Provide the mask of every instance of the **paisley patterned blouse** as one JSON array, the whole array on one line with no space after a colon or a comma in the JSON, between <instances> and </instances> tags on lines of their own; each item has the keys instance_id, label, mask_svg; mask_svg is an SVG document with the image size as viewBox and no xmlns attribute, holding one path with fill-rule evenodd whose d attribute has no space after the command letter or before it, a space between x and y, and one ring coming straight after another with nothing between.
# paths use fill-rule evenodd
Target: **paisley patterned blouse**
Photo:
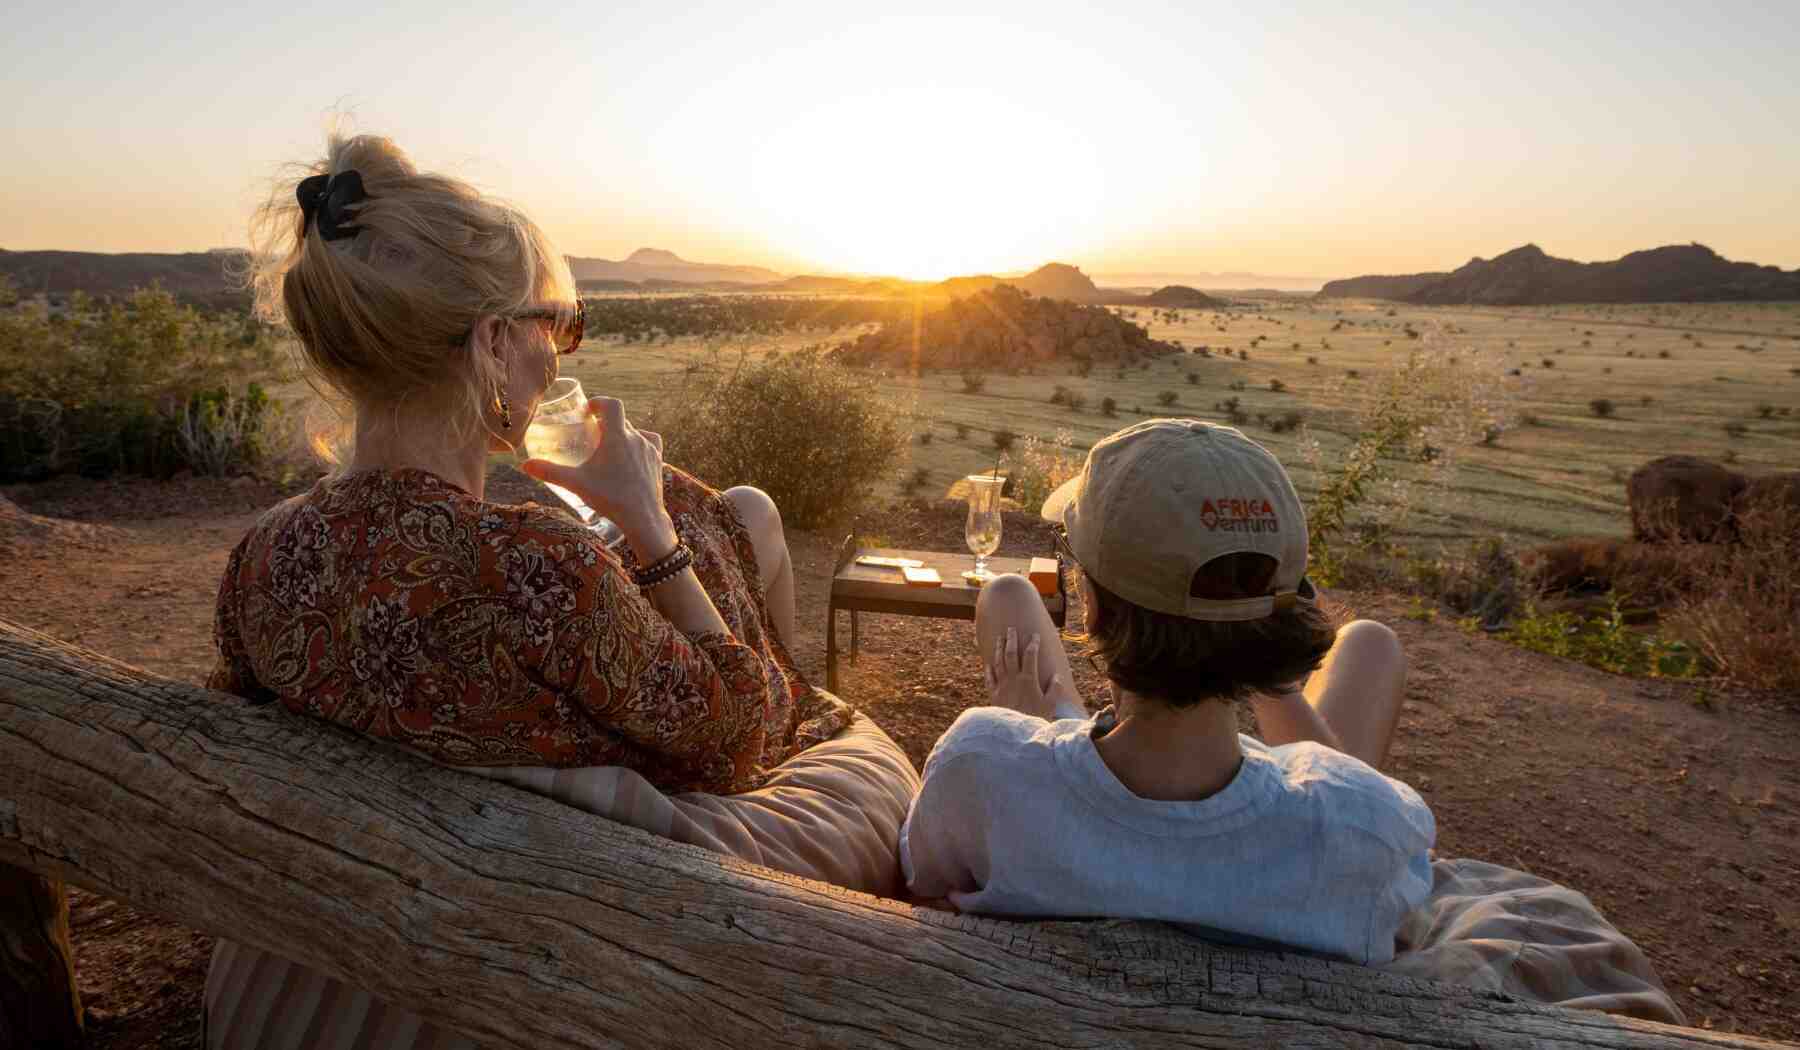
<instances>
[{"instance_id":1,"label":"paisley patterned blouse","mask_svg":"<svg viewBox=\"0 0 1800 1050\"><path fill-rule=\"evenodd\" d=\"M665 504L681 537L695 551L695 570L731 633L684 635L651 607L619 561L570 518L541 506L486 503L425 470L365 471L327 480L270 510L233 550L219 593L214 634L221 657L208 685L254 700L269 701L413 748L453 765L627 766L666 791L740 792L761 786L771 767L848 726L852 712L843 702L808 685L774 632L760 587L752 541L728 499L678 469L665 468Z\"/></svg>"}]
</instances>

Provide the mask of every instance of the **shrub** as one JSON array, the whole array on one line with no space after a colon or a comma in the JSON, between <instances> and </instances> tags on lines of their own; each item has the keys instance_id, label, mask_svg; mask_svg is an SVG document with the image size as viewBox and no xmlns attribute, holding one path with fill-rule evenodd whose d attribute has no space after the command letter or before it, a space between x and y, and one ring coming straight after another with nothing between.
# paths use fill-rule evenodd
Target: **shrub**
<instances>
[{"instance_id":1,"label":"shrub","mask_svg":"<svg viewBox=\"0 0 1800 1050\"><path fill-rule=\"evenodd\" d=\"M1199 381L1199 373L1195 372L1188 372L1186 375L1186 379L1189 385L1198 385Z\"/></svg>"},{"instance_id":2,"label":"shrub","mask_svg":"<svg viewBox=\"0 0 1800 1050\"><path fill-rule=\"evenodd\" d=\"M1605 418L1612 416L1615 411L1615 405L1610 399L1602 397L1590 400L1589 405L1591 411L1596 417Z\"/></svg>"},{"instance_id":3,"label":"shrub","mask_svg":"<svg viewBox=\"0 0 1800 1050\"><path fill-rule=\"evenodd\" d=\"M1743 422L1734 420L1725 423L1722 428L1727 435L1734 440L1743 437L1748 431L1748 427Z\"/></svg>"},{"instance_id":4,"label":"shrub","mask_svg":"<svg viewBox=\"0 0 1800 1050\"><path fill-rule=\"evenodd\" d=\"M1284 382L1276 377L1269 380L1269 387L1271 391L1279 393L1285 391L1286 387Z\"/></svg>"},{"instance_id":5,"label":"shrub","mask_svg":"<svg viewBox=\"0 0 1800 1050\"><path fill-rule=\"evenodd\" d=\"M142 289L120 300L98 302L78 293L54 316L41 302L19 302L9 283L0 281L0 481L36 479L72 469L93 477L119 473L167 476L181 469L230 473L251 470L282 446L283 416L258 384L283 378L283 358L272 330L241 313L206 314L181 304L161 288Z\"/></svg>"},{"instance_id":6,"label":"shrub","mask_svg":"<svg viewBox=\"0 0 1800 1050\"><path fill-rule=\"evenodd\" d=\"M992 432L992 441L995 448L1003 452L1011 448L1017 439L1016 433L1008 429L999 429Z\"/></svg>"},{"instance_id":7,"label":"shrub","mask_svg":"<svg viewBox=\"0 0 1800 1050\"><path fill-rule=\"evenodd\" d=\"M1072 392L1065 397L1064 402L1065 407L1071 411L1079 413L1084 410L1086 403L1086 399L1085 395Z\"/></svg>"},{"instance_id":8,"label":"shrub","mask_svg":"<svg viewBox=\"0 0 1800 1050\"><path fill-rule=\"evenodd\" d=\"M1108 396L1102 399L1101 404L1101 411L1104 416L1111 417L1115 416L1117 411L1117 402L1115 398Z\"/></svg>"},{"instance_id":9,"label":"shrub","mask_svg":"<svg viewBox=\"0 0 1800 1050\"><path fill-rule=\"evenodd\" d=\"M1061 385L1056 385L1053 390L1049 398L1049 403L1054 404L1064 404L1071 396L1071 392L1068 387Z\"/></svg>"},{"instance_id":10,"label":"shrub","mask_svg":"<svg viewBox=\"0 0 1800 1050\"><path fill-rule=\"evenodd\" d=\"M1284 433L1296 430L1304 420L1303 414L1296 410L1288 410L1268 421L1269 428L1276 433Z\"/></svg>"},{"instance_id":11,"label":"shrub","mask_svg":"<svg viewBox=\"0 0 1800 1050\"><path fill-rule=\"evenodd\" d=\"M984 374L973 371L964 371L961 376L962 391L967 394L979 394L985 390L987 378Z\"/></svg>"},{"instance_id":12,"label":"shrub","mask_svg":"<svg viewBox=\"0 0 1800 1050\"><path fill-rule=\"evenodd\" d=\"M928 429L919 433L917 439L918 443L922 446L928 446L933 443L934 433Z\"/></svg>"},{"instance_id":13,"label":"shrub","mask_svg":"<svg viewBox=\"0 0 1800 1050\"><path fill-rule=\"evenodd\" d=\"M1354 418L1357 432L1348 449L1329 453L1317 439L1302 441L1301 448L1315 472L1317 490L1308 510L1309 552L1318 581L1329 586L1355 547L1369 545L1357 536L1372 537L1377 543L1412 511L1411 493L1420 487L1393 484L1388 461L1407 459L1433 464L1432 473L1447 474L1456 468L1456 450L1478 442L1488 427L1502 422L1510 412L1499 360L1481 351L1464 348L1453 352L1417 351L1358 397ZM1333 549L1334 540L1348 535L1350 550Z\"/></svg>"},{"instance_id":14,"label":"shrub","mask_svg":"<svg viewBox=\"0 0 1800 1050\"><path fill-rule=\"evenodd\" d=\"M1548 369L1556 367L1553 359L1549 358L1544 358L1541 363L1544 368Z\"/></svg>"},{"instance_id":15,"label":"shrub","mask_svg":"<svg viewBox=\"0 0 1800 1050\"><path fill-rule=\"evenodd\" d=\"M663 431L671 460L718 488L747 483L767 491L791 525L806 528L824 524L857 507L886 473L903 444L902 406L886 395L878 380L827 361L815 352L801 351L727 370L713 367L692 377L655 412L656 426Z\"/></svg>"},{"instance_id":16,"label":"shrub","mask_svg":"<svg viewBox=\"0 0 1800 1050\"><path fill-rule=\"evenodd\" d=\"M1317 365L1320 359L1316 356L1308 356L1305 362L1309 365Z\"/></svg>"},{"instance_id":17,"label":"shrub","mask_svg":"<svg viewBox=\"0 0 1800 1050\"><path fill-rule=\"evenodd\" d=\"M1027 437L1010 472L1011 494L1029 511L1035 512L1055 489L1081 471L1082 459L1065 450L1072 442L1072 435L1064 431L1058 433L1056 442L1045 442L1035 436Z\"/></svg>"},{"instance_id":18,"label":"shrub","mask_svg":"<svg viewBox=\"0 0 1800 1050\"><path fill-rule=\"evenodd\" d=\"M1608 615L1584 617L1568 611L1544 612L1533 605L1505 631L1504 638L1524 648L1582 662L1613 673L1665 677L1692 677L1702 670L1696 653L1684 643L1634 629L1628 625L1618 599L1614 597Z\"/></svg>"},{"instance_id":19,"label":"shrub","mask_svg":"<svg viewBox=\"0 0 1800 1050\"><path fill-rule=\"evenodd\" d=\"M1462 615L1472 617L1483 627L1497 628L1513 615L1529 590L1518 562L1496 536L1473 541L1466 555L1452 555L1446 552L1433 558L1414 560L1407 565L1408 585Z\"/></svg>"},{"instance_id":20,"label":"shrub","mask_svg":"<svg viewBox=\"0 0 1800 1050\"><path fill-rule=\"evenodd\" d=\"M1776 412L1776 406L1768 403L1757 403L1754 409L1758 417L1765 420L1773 417Z\"/></svg>"},{"instance_id":21,"label":"shrub","mask_svg":"<svg viewBox=\"0 0 1800 1050\"><path fill-rule=\"evenodd\" d=\"M225 476L245 473L269 459L278 450L270 445L274 427L279 426L277 406L272 404L260 384L251 383L243 397L234 396L222 388L196 396L181 406L173 425L177 445L188 468L202 475Z\"/></svg>"},{"instance_id":22,"label":"shrub","mask_svg":"<svg viewBox=\"0 0 1800 1050\"><path fill-rule=\"evenodd\" d=\"M1166 407L1175 405L1179 399L1179 395L1175 391L1165 390L1156 395L1159 405Z\"/></svg>"},{"instance_id":23,"label":"shrub","mask_svg":"<svg viewBox=\"0 0 1800 1050\"><path fill-rule=\"evenodd\" d=\"M955 433L958 440L966 440L970 433L970 426L965 423L959 422L954 424Z\"/></svg>"}]
</instances>

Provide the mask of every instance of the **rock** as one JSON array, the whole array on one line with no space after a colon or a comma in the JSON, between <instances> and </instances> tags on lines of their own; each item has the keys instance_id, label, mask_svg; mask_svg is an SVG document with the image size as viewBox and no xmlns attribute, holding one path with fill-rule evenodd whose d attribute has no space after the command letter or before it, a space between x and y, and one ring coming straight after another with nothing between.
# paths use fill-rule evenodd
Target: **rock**
<instances>
[{"instance_id":1,"label":"rock","mask_svg":"<svg viewBox=\"0 0 1800 1050\"><path fill-rule=\"evenodd\" d=\"M1746 477L1706 458L1684 455L1660 457L1635 470L1627 481L1627 492L1634 537L1641 542L1656 542L1677 539L1712 543L1730 538L1733 511L1749 483Z\"/></svg>"}]
</instances>

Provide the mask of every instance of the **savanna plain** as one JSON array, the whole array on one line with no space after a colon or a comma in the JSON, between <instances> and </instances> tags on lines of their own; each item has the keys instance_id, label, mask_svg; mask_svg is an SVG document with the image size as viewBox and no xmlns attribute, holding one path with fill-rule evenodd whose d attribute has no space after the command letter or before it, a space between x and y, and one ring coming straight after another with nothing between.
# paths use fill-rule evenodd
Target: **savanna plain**
<instances>
[{"instance_id":1,"label":"savanna plain","mask_svg":"<svg viewBox=\"0 0 1800 1050\"><path fill-rule=\"evenodd\" d=\"M902 356L853 370L856 386L882 403L895 430L889 454L847 508L788 525L799 581L801 666L823 681L825 600L837 544L850 531L869 544L961 549L960 478L996 468L1018 476L1002 554L1048 554L1051 539L1030 512L1043 487L1066 475L1095 440L1138 419L1174 414L1234 424L1278 454L1310 504L1342 503L1328 588L1349 610L1393 624L1410 653L1408 700L1389 771L1420 788L1439 818L1439 856L1468 856L1520 868L1579 889L1647 952L1692 1025L1783 1038L1800 1038L1800 705L1794 693L1731 674L1638 595L1602 585L1550 593L1531 581L1531 551L1575 538L1628 536L1626 478L1650 459L1676 452L1706 457L1752 477L1800 467L1800 303L1435 307L1254 292L1223 294L1216 308L1105 307L1175 352L915 371ZM297 451L271 458L280 465L227 478L186 471L169 480L55 478L0 490L0 616L163 674L196 681L210 669L213 590L231 546L261 511L317 475ZM653 324L599 333L563 367L592 393L618 396L645 426L669 425L669 458L684 467L683 403L775 360L850 344L875 328L821 297L793 308L819 318L776 331L668 335ZM82 990L100 1047L195 1046L209 938L112 901L76 892L73 928ZM985 698L967 624L868 616L856 664L845 667L842 694L888 728L917 764L960 710ZM1344 469L1381 418L1407 418L1349 493ZM553 500L496 457L492 498ZM1093 706L1103 686L1082 660L1077 685ZM299 385L271 381L277 403L300 401ZM1506 589L1503 609L1479 600ZM597 317L619 298L592 300Z\"/></svg>"}]
</instances>

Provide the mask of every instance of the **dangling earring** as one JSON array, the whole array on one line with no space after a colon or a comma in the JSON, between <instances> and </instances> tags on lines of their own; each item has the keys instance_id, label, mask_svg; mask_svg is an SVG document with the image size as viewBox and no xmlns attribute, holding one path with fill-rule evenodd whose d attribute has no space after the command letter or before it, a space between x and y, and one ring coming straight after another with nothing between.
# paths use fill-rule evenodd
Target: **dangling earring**
<instances>
[{"instance_id":1,"label":"dangling earring","mask_svg":"<svg viewBox=\"0 0 1800 1050\"><path fill-rule=\"evenodd\" d=\"M510 403L504 390L496 386L497 396L501 417L502 429L509 431L513 426L510 411Z\"/></svg>"}]
</instances>

